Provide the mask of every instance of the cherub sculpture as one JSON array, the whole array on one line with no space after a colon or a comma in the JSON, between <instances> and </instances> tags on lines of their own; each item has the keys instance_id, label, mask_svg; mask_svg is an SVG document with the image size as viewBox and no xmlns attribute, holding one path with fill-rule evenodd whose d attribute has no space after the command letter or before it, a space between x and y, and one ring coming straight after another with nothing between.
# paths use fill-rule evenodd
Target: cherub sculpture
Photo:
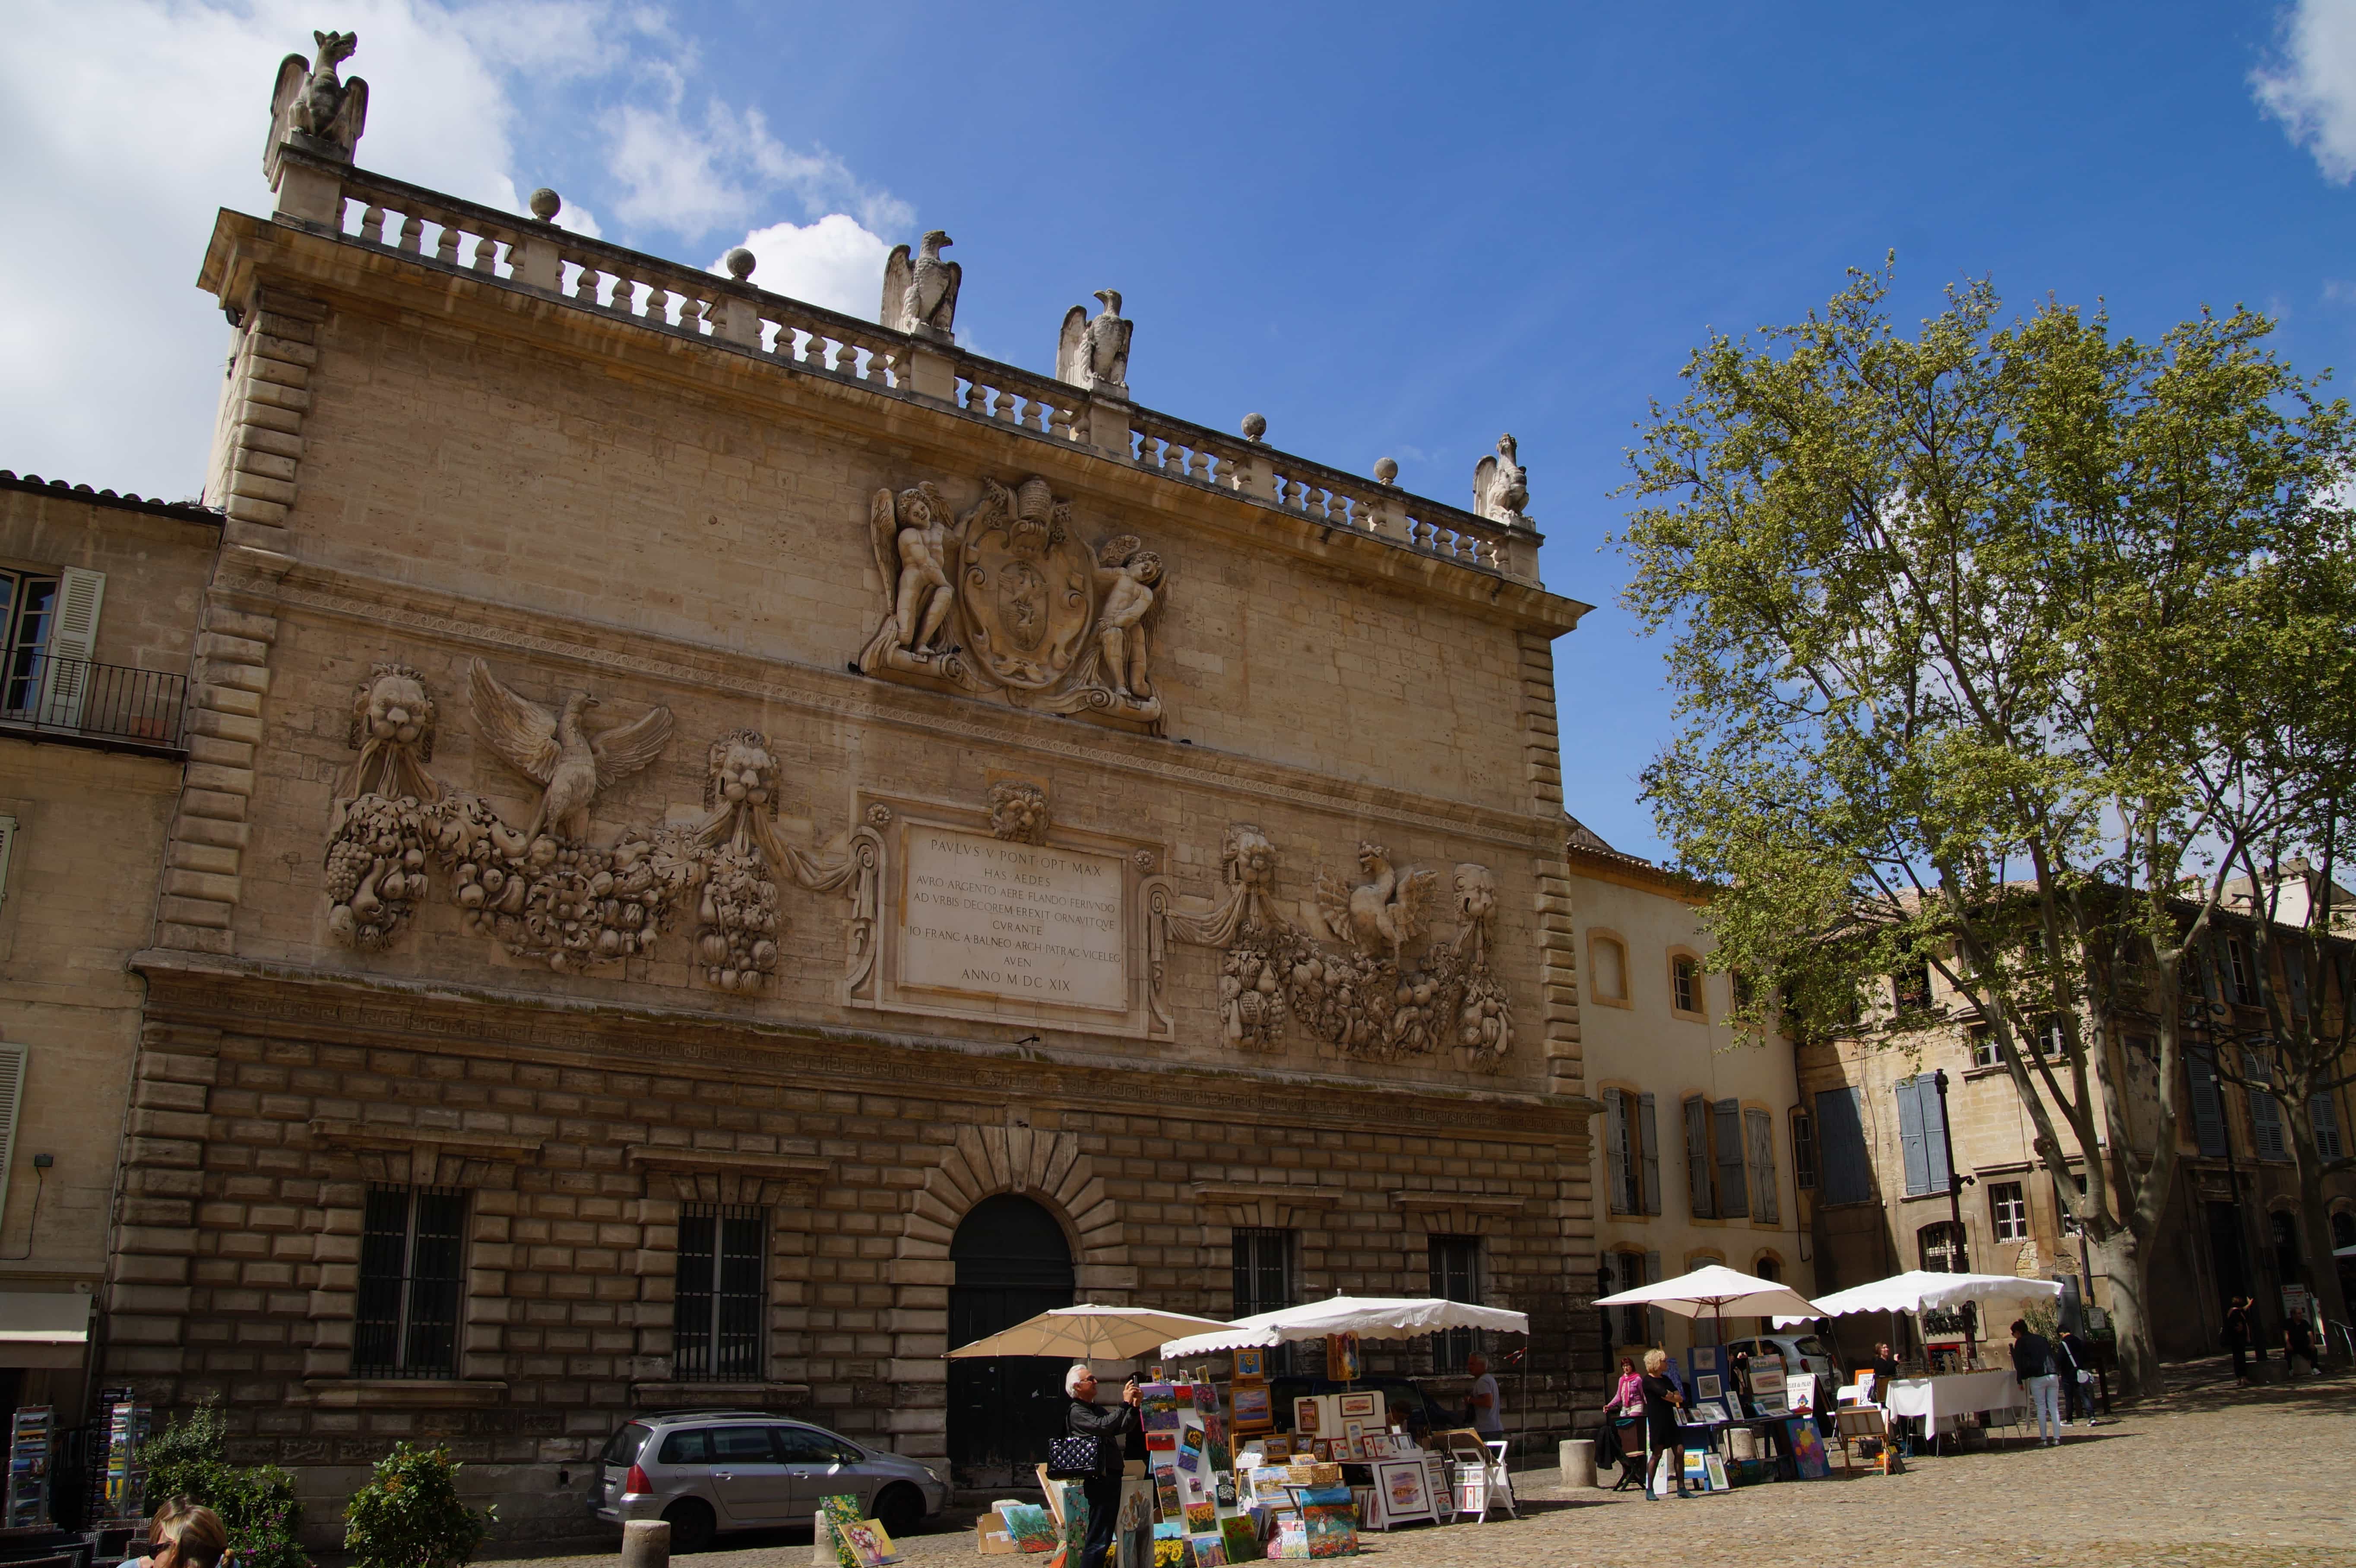
<instances>
[{"instance_id":1,"label":"cherub sculpture","mask_svg":"<svg viewBox=\"0 0 2356 1568\"><path fill-rule=\"evenodd\" d=\"M1084 306L1074 305L1067 313L1060 333L1057 363L1057 379L1084 389L1103 389L1118 396L1127 396L1126 371L1133 324L1120 315L1121 294L1115 290L1098 290L1094 295L1105 307L1097 317L1089 318Z\"/></svg>"},{"instance_id":2,"label":"cherub sculpture","mask_svg":"<svg viewBox=\"0 0 2356 1568\"><path fill-rule=\"evenodd\" d=\"M1319 872L1316 891L1320 911L1329 929L1363 956L1400 963L1406 948L1421 936L1427 923L1426 904L1438 879L1430 869L1401 872L1393 868L1385 846L1363 840L1357 848L1361 872L1371 880L1354 888L1345 888Z\"/></svg>"},{"instance_id":3,"label":"cherub sculpture","mask_svg":"<svg viewBox=\"0 0 2356 1568\"><path fill-rule=\"evenodd\" d=\"M1158 601L1156 587L1162 576L1162 561L1156 553L1144 549L1137 536L1123 535L1107 542L1099 550L1098 577L1104 594L1098 619L1098 644L1103 677L1118 695L1134 700L1151 697L1150 645L1144 621Z\"/></svg>"},{"instance_id":4,"label":"cherub sculpture","mask_svg":"<svg viewBox=\"0 0 2356 1568\"><path fill-rule=\"evenodd\" d=\"M357 34L315 31L316 59L308 63L299 53L285 56L279 68L273 100L273 119L264 157L265 175L275 177L278 149L293 133L305 135L349 163L365 124L369 89L364 79L340 80L336 68L357 50Z\"/></svg>"},{"instance_id":5,"label":"cherub sculpture","mask_svg":"<svg viewBox=\"0 0 2356 1568\"><path fill-rule=\"evenodd\" d=\"M521 698L499 683L484 662L477 658L470 667L470 688L477 731L487 745L511 766L543 786L542 798L524 836L528 841L549 830L577 843L587 838L591 805L600 790L632 775L652 762L669 737L674 720L667 707L655 706L638 720L601 733L590 734L583 720L587 709L599 705L586 691L572 692L561 710L552 710Z\"/></svg>"},{"instance_id":6,"label":"cherub sculpture","mask_svg":"<svg viewBox=\"0 0 2356 1568\"><path fill-rule=\"evenodd\" d=\"M923 664L932 658L955 602L954 581L958 539L950 526L950 509L937 485L928 481L895 495L888 489L876 490L871 501L871 539L877 566L892 599L892 615L877 640L887 658L897 653Z\"/></svg>"},{"instance_id":7,"label":"cherub sculpture","mask_svg":"<svg viewBox=\"0 0 2356 1568\"><path fill-rule=\"evenodd\" d=\"M955 243L946 232L936 229L926 233L913 260L907 244L896 246L886 260L879 321L888 329L949 340L953 334L953 322L961 275L961 264L943 260L939 251Z\"/></svg>"},{"instance_id":8,"label":"cherub sculpture","mask_svg":"<svg viewBox=\"0 0 2356 1568\"><path fill-rule=\"evenodd\" d=\"M1495 456L1483 456L1476 465L1473 484L1475 514L1489 520L1510 525L1525 522L1522 512L1528 500L1526 472L1517 462L1517 443L1511 432L1500 436Z\"/></svg>"}]
</instances>

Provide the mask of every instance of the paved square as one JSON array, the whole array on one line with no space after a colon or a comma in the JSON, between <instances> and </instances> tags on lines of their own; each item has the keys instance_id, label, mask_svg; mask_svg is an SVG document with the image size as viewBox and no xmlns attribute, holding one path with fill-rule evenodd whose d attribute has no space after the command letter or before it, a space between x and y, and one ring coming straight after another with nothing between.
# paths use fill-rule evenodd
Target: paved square
<instances>
[{"instance_id":1,"label":"paved square","mask_svg":"<svg viewBox=\"0 0 2356 1568\"><path fill-rule=\"evenodd\" d=\"M2070 1427L2060 1448L2016 1447L1915 1461L1907 1473L1771 1485L1693 1499L1646 1504L1639 1492L1564 1491L1554 1470L1534 1470L1519 1481L1525 1517L1474 1525L1419 1526L1365 1538L1365 1556L1389 1568L1518 1568L1526 1564L1626 1568L1679 1563L1789 1568L1864 1561L2005 1568L2055 1564L2202 1568L2356 1568L2356 1380L2347 1375L2237 1391L2214 1361L2173 1370L2171 1391L2094 1428ZM806 1531L694 1558L700 1568L805 1568L811 1557ZM957 1525L901 1542L911 1564L978 1563L968 1510L948 1516ZM613 1554L537 1561L536 1568L589 1568L615 1561Z\"/></svg>"}]
</instances>

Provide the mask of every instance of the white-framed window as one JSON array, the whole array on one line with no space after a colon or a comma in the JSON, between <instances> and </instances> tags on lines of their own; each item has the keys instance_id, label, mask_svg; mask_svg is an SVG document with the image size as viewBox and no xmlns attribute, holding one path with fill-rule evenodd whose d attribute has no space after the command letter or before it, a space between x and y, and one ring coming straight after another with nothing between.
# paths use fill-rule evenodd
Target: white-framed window
<instances>
[{"instance_id":1,"label":"white-framed window","mask_svg":"<svg viewBox=\"0 0 2356 1568\"><path fill-rule=\"evenodd\" d=\"M1671 970L1673 1010L1683 1014L1704 1015L1705 1011L1700 966L1697 958L1686 955L1672 956Z\"/></svg>"},{"instance_id":2,"label":"white-framed window","mask_svg":"<svg viewBox=\"0 0 2356 1568\"><path fill-rule=\"evenodd\" d=\"M1995 1239L2001 1243L2022 1243L2029 1238L2029 1218L2023 1183L1992 1183L1988 1189Z\"/></svg>"}]
</instances>

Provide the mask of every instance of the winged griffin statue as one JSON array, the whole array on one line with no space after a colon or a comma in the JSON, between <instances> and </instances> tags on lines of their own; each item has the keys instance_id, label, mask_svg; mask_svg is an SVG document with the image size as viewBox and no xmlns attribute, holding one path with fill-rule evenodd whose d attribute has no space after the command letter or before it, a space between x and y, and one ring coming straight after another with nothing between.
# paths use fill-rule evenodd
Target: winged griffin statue
<instances>
[{"instance_id":1,"label":"winged griffin statue","mask_svg":"<svg viewBox=\"0 0 2356 1568\"><path fill-rule=\"evenodd\" d=\"M265 175L275 179L278 148L294 133L313 140L313 150L332 155L348 164L365 126L369 88L363 79L340 80L337 68L357 50L357 33L315 32L316 59L306 62L300 54L289 54L281 61L273 97L273 119L264 157Z\"/></svg>"},{"instance_id":2,"label":"winged griffin statue","mask_svg":"<svg viewBox=\"0 0 2356 1568\"><path fill-rule=\"evenodd\" d=\"M1528 499L1526 471L1517 461L1517 442L1508 433L1500 436L1495 455L1484 455L1476 465L1473 485L1475 515L1500 523L1513 526L1526 522L1522 510Z\"/></svg>"},{"instance_id":3,"label":"winged griffin statue","mask_svg":"<svg viewBox=\"0 0 2356 1568\"><path fill-rule=\"evenodd\" d=\"M1127 397L1126 373L1133 324L1120 315L1121 296L1117 290L1098 290L1093 296L1104 305L1101 313L1091 320L1083 306L1075 305L1067 313L1060 333L1057 363L1057 379L1084 389L1105 389L1108 392Z\"/></svg>"},{"instance_id":4,"label":"winged griffin statue","mask_svg":"<svg viewBox=\"0 0 2356 1568\"><path fill-rule=\"evenodd\" d=\"M587 691L573 691L556 712L521 698L501 684L479 658L470 666L470 692L477 733L503 761L543 786L542 799L524 836L527 842L550 830L577 842L587 838L590 806L601 790L632 775L652 762L671 735L673 718L668 708L658 706L635 721L593 735L583 723L585 710L599 704Z\"/></svg>"},{"instance_id":5,"label":"winged griffin statue","mask_svg":"<svg viewBox=\"0 0 2356 1568\"><path fill-rule=\"evenodd\" d=\"M936 229L925 234L914 258L905 243L894 248L886 261L879 320L885 328L948 342L952 338L954 316L961 277L961 264L943 260L939 251L955 243L946 232Z\"/></svg>"}]
</instances>

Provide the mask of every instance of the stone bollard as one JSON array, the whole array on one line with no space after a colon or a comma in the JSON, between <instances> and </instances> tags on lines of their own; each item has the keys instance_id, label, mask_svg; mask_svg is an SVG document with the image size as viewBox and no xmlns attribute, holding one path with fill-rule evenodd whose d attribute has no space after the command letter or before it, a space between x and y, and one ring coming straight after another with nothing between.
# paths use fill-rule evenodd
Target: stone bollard
<instances>
[{"instance_id":1,"label":"stone bollard","mask_svg":"<svg viewBox=\"0 0 2356 1568\"><path fill-rule=\"evenodd\" d=\"M1565 1488L1593 1488L1600 1484L1597 1477L1593 1441L1589 1439L1560 1440L1558 1446L1561 1485Z\"/></svg>"},{"instance_id":2,"label":"stone bollard","mask_svg":"<svg viewBox=\"0 0 2356 1568\"><path fill-rule=\"evenodd\" d=\"M670 1555L671 1526L668 1520L629 1520L625 1522L620 1559L621 1568L668 1568Z\"/></svg>"}]
</instances>

